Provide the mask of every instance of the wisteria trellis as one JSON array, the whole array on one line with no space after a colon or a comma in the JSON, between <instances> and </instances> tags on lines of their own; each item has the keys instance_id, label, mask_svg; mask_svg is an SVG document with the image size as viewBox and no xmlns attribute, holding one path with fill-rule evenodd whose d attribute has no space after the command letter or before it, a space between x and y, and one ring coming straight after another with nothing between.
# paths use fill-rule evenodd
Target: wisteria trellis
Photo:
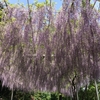
<instances>
[{"instance_id":1,"label":"wisteria trellis","mask_svg":"<svg viewBox=\"0 0 100 100\"><path fill-rule=\"evenodd\" d=\"M100 77L100 27L99 23L100 15L97 10L93 9L87 0L84 8L82 2L83 0L70 0L65 0L62 8L59 12L55 13L54 7L45 6L37 9L32 7L29 17L29 11L27 8L19 6L13 7L8 6L8 9L5 8L6 15L4 15L3 19L4 25L0 24L0 79L2 80L2 84L12 89L20 88L21 89L31 91L31 90L38 91L36 90L47 91L58 91L71 94L71 81L76 74L76 87L78 86L77 90L83 85L89 84L89 81L94 80L98 80ZM73 2L74 6L71 5ZM30 21L30 16L31 18L31 24Z\"/></svg>"}]
</instances>

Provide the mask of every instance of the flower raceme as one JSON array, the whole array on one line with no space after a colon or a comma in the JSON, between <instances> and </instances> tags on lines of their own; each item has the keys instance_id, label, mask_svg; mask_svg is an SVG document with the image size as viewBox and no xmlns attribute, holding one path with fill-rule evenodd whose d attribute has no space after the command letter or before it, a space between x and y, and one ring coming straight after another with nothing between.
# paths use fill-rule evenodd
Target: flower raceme
<instances>
[{"instance_id":1,"label":"flower raceme","mask_svg":"<svg viewBox=\"0 0 100 100\"><path fill-rule=\"evenodd\" d=\"M4 18L5 25L0 24L0 60L0 79L2 80L2 84L10 88L11 89L16 89L16 88L25 90L26 91L30 91L34 90L35 91L39 90L44 91L59 91L70 94L73 93L68 91L71 90L71 82L76 74L75 84L77 88L77 86L81 87L83 85L89 84L89 81L94 80L98 80L100 77L99 72L100 74L100 51L99 53L100 47L100 27L98 21L100 17L99 13L95 9L91 9L88 4L84 10L81 5L79 9L78 7L74 5L72 10L71 8L71 4L68 8L64 7L58 12L55 12L54 7L44 6L39 9L31 9L31 22L30 24L29 15L29 10L26 8L19 5L18 6L12 7L7 7L9 8ZM78 2L76 2L76 5L78 5ZM75 89L78 90L79 88Z\"/></svg>"}]
</instances>

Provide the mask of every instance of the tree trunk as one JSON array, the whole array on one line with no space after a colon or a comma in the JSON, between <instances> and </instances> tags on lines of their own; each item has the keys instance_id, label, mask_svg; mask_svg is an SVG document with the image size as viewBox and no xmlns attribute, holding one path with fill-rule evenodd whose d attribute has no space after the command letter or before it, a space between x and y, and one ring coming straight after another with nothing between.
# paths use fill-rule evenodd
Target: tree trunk
<instances>
[{"instance_id":1,"label":"tree trunk","mask_svg":"<svg viewBox=\"0 0 100 100\"><path fill-rule=\"evenodd\" d=\"M59 100L62 100L62 94L59 94Z\"/></svg>"}]
</instances>

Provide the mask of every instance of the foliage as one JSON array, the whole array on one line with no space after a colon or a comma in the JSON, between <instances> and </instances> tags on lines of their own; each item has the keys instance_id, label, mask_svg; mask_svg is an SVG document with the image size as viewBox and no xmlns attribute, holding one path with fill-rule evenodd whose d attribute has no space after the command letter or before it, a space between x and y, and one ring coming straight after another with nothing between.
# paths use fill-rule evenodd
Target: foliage
<instances>
[{"instance_id":1,"label":"foliage","mask_svg":"<svg viewBox=\"0 0 100 100\"><path fill-rule=\"evenodd\" d=\"M34 92L36 93L33 92L29 93L24 91L18 90L20 91L16 90L14 91L14 95L13 99L16 100L28 100L32 99L32 97L36 100L61 100L59 98L61 94L52 92L51 93L47 92ZM81 87L78 93L79 97L79 100L97 100L96 94L96 90L95 87L94 82L91 82L89 86L87 86L87 91L86 89L86 85L85 87ZM11 95L11 91L6 87L1 88L1 86L0 87L1 89L0 92L1 90L0 94L0 98L3 98L3 100L10 100ZM72 97L64 96L66 95L62 95L62 100L70 100L71 98ZM100 82L98 82L98 83L99 97L100 95Z\"/></svg>"},{"instance_id":2,"label":"foliage","mask_svg":"<svg viewBox=\"0 0 100 100\"><path fill-rule=\"evenodd\" d=\"M70 96L76 95L76 92L79 91L80 87L88 85L91 81L100 80L100 26L98 22L100 17L100 13L91 7L89 0L86 0L83 5L82 2L84 0L77 1L79 0L74 0L74 2L71 0L64 0L64 4L59 12L55 12L54 7L45 5L41 6L43 4L38 4L36 9L32 8L28 5L28 9L19 5L15 6L11 6L8 4L7 8L4 9L5 15L3 19L4 25L0 24L0 80L2 81L2 85L8 87L12 90L19 89L26 91L51 91L65 93Z\"/></svg>"},{"instance_id":3,"label":"foliage","mask_svg":"<svg viewBox=\"0 0 100 100\"><path fill-rule=\"evenodd\" d=\"M96 91L95 85L94 82L91 82L89 86L85 87L82 87L79 92L79 100L97 100ZM98 85L99 95L100 97L100 82L98 82Z\"/></svg>"}]
</instances>

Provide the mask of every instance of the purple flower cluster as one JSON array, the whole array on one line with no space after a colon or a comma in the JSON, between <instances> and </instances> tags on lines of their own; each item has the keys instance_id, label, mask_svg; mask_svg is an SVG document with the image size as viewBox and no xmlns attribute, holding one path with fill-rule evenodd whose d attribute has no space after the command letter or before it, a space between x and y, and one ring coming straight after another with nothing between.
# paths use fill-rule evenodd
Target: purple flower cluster
<instances>
[{"instance_id":1,"label":"purple flower cluster","mask_svg":"<svg viewBox=\"0 0 100 100\"><path fill-rule=\"evenodd\" d=\"M72 9L72 1L70 0L69 1L65 0L67 3L63 6L61 10L55 14L54 10L46 6L45 8L45 6L39 9L31 9L31 24L30 22L29 15L29 11L25 8L20 7L22 6L18 6L11 8L9 6L8 12L4 18L5 18L5 24L3 27L1 24L0 33L0 80L1 78L3 84L11 89L17 89L15 88L22 89L28 91L33 91L31 90L38 91L36 90L47 91L60 91L65 93L65 92L69 94L72 93L71 90L72 83L71 82L76 74L76 86L78 91L79 87L83 86L87 84L92 80L96 80L100 79L100 27L99 23L100 15L97 11L90 6L88 2L86 4L86 8L82 7L82 3L77 1L79 0L74 0L75 6L74 4ZM81 7L77 7L80 3ZM69 2L68 6L67 8L67 4ZM70 89L70 93L69 92Z\"/></svg>"}]
</instances>

